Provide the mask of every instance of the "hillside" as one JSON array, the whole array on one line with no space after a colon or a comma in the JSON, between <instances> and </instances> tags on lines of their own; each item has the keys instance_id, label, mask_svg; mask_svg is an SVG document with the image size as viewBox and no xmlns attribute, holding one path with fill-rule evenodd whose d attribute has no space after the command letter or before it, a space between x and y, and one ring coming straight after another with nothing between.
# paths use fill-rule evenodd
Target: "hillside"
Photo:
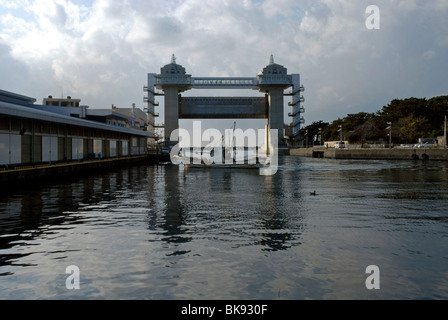
<instances>
[{"instance_id":1,"label":"hillside","mask_svg":"<svg viewBox=\"0 0 448 320\"><path fill-rule=\"evenodd\" d=\"M317 136L320 128L322 129L322 141L340 140L339 126L342 126L343 140L347 140L353 143L361 143L369 141L388 141L388 122L392 122L392 142L396 144L405 144L416 143L420 137L429 138L435 138L444 134L444 125L445 115L448 115L448 96L439 96L430 99L420 98L395 99L375 113L360 112L355 114L349 114L343 118L339 118L330 123L321 121L315 122L301 129L301 134L305 137L306 130L308 130L308 145L312 144L313 136Z\"/></svg>"}]
</instances>

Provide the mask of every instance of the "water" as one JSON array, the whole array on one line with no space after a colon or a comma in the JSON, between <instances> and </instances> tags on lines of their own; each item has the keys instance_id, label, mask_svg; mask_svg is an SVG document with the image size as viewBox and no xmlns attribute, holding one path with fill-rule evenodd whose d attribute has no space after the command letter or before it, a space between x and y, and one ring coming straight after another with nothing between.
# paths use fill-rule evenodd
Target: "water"
<instances>
[{"instance_id":1,"label":"water","mask_svg":"<svg viewBox=\"0 0 448 320\"><path fill-rule=\"evenodd\" d=\"M20 190L3 191L0 197L0 299L335 299L448 299L448 164L443 162L383 161L357 161L304 158L285 156L279 159L279 172L273 176L259 176L257 170L195 169L184 170L176 166L139 166L86 176L60 182L37 185L24 184ZM67 290L65 268L74 264L80 269L80 290ZM380 289L367 290L365 282L368 276L365 268L376 264L380 270Z\"/></svg>"}]
</instances>

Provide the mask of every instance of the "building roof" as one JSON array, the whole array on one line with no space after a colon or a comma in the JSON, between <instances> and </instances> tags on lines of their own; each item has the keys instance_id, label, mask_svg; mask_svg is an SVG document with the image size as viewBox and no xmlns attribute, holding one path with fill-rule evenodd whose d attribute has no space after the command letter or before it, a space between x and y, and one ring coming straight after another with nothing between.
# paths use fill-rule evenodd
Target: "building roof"
<instances>
[{"instance_id":1,"label":"building roof","mask_svg":"<svg viewBox=\"0 0 448 320\"><path fill-rule=\"evenodd\" d=\"M148 121L147 113L146 113L139 108L122 108L116 107L112 109L115 113L116 113L120 114L128 119L133 119L134 117L134 112L135 114L135 120L138 120L147 123Z\"/></svg>"},{"instance_id":2,"label":"building roof","mask_svg":"<svg viewBox=\"0 0 448 320\"><path fill-rule=\"evenodd\" d=\"M65 108L40 105L35 105L36 99L7 91L0 90L0 114L44 121L52 122L98 129L110 131L155 138L155 134L146 131L129 128L125 128L89 120L72 117L66 113L73 109L80 110L80 108ZM128 119L122 114L111 111L113 110L91 109L88 114L105 116L112 115L116 117Z\"/></svg>"},{"instance_id":3,"label":"building roof","mask_svg":"<svg viewBox=\"0 0 448 320\"><path fill-rule=\"evenodd\" d=\"M79 126L98 129L123 133L141 136L144 137L155 137L155 135L146 131L139 130L114 126L103 123L77 118L37 109L24 106L3 101L0 100L0 114L39 120L65 124L70 125Z\"/></svg>"},{"instance_id":4,"label":"building roof","mask_svg":"<svg viewBox=\"0 0 448 320\"><path fill-rule=\"evenodd\" d=\"M8 102L17 104L22 105L27 105L32 104L37 101L36 100L36 99L29 97L10 92L8 91L0 90L0 101Z\"/></svg>"},{"instance_id":5,"label":"building roof","mask_svg":"<svg viewBox=\"0 0 448 320\"><path fill-rule=\"evenodd\" d=\"M129 118L121 113L116 112L112 109L87 109L87 114L88 116L105 117L113 117L120 118L126 120L130 119Z\"/></svg>"}]
</instances>

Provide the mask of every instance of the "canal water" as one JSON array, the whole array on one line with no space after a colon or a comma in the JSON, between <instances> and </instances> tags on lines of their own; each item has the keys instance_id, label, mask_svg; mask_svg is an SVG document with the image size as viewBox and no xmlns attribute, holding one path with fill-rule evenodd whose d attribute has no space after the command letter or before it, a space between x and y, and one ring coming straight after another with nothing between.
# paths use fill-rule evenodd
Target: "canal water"
<instances>
[{"instance_id":1,"label":"canal water","mask_svg":"<svg viewBox=\"0 0 448 320\"><path fill-rule=\"evenodd\" d=\"M448 164L444 162L400 161L364 161L317 159L284 156L279 158L279 171L273 176L259 176L257 170L185 169L174 166L137 166L48 183L25 183L19 189L3 190L0 199L0 299L288 299L448 299ZM379 285L379 289L368 289L365 282L369 282ZM79 274L79 289L69 289L74 283ZM366 273L366 267L377 266L377 271ZM80 273L67 270L67 266L76 266Z\"/></svg>"}]
</instances>

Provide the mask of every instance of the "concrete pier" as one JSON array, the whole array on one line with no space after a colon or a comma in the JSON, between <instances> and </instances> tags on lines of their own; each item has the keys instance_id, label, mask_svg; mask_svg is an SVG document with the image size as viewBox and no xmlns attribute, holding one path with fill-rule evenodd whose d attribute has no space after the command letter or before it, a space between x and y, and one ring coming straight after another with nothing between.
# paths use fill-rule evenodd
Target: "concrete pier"
<instances>
[{"instance_id":1,"label":"concrete pier","mask_svg":"<svg viewBox=\"0 0 448 320\"><path fill-rule=\"evenodd\" d=\"M371 148L365 149L352 149L316 148L294 148L290 149L290 155L320 158L341 159L357 159L388 160L429 160L448 161L448 149L416 149L412 148L402 149L395 148L391 149L384 148L378 149Z\"/></svg>"}]
</instances>

